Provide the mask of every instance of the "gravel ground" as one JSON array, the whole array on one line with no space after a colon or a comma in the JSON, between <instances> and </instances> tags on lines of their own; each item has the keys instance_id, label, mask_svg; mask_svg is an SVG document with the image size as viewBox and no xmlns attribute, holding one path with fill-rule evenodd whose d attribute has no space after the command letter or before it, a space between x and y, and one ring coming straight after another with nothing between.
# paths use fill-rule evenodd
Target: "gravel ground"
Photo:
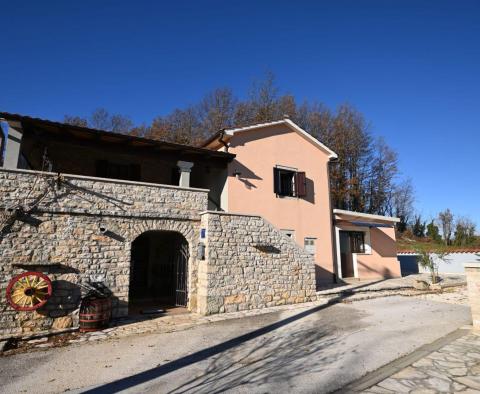
<instances>
[{"instance_id":1,"label":"gravel ground","mask_svg":"<svg viewBox=\"0 0 480 394\"><path fill-rule=\"evenodd\" d=\"M429 274L417 274L415 275L410 275L405 277L389 279L369 281L361 281L348 284L333 284L325 287L317 291L317 295L323 296L341 293L357 293L406 289L410 289L414 287L414 283L419 280L430 282L430 278ZM459 274L440 274L440 279L439 283L443 288L447 288L466 284L466 279L465 275Z\"/></svg>"},{"instance_id":2,"label":"gravel ground","mask_svg":"<svg viewBox=\"0 0 480 394\"><path fill-rule=\"evenodd\" d=\"M468 306L469 304L467 286L459 286L445 289L440 293L421 294L414 296L416 298L424 300L440 302L459 305L464 305Z\"/></svg>"}]
</instances>

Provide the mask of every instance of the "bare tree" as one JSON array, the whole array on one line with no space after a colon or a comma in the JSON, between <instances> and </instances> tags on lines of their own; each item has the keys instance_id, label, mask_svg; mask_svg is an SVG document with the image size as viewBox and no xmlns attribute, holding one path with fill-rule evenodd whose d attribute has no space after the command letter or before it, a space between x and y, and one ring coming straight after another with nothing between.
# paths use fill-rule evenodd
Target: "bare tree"
<instances>
[{"instance_id":1,"label":"bare tree","mask_svg":"<svg viewBox=\"0 0 480 394\"><path fill-rule=\"evenodd\" d=\"M317 103L310 105L306 102L305 102L296 109L296 116L292 119L298 123L301 127L309 132L313 136L324 143L328 146L333 146L333 119L334 117L329 109L322 105Z\"/></svg>"},{"instance_id":2,"label":"bare tree","mask_svg":"<svg viewBox=\"0 0 480 394\"><path fill-rule=\"evenodd\" d=\"M77 116L67 115L64 116L63 122L69 124L84 127L88 127L101 130L122 133L129 133L134 127L133 122L126 116L118 114L112 115L104 108L97 108L92 113L88 119Z\"/></svg>"},{"instance_id":3,"label":"bare tree","mask_svg":"<svg viewBox=\"0 0 480 394\"><path fill-rule=\"evenodd\" d=\"M207 94L199 104L198 109L199 122L206 137L209 133L213 133L227 127L232 127L234 123L235 110L237 102L230 88L219 88Z\"/></svg>"},{"instance_id":4,"label":"bare tree","mask_svg":"<svg viewBox=\"0 0 480 394\"><path fill-rule=\"evenodd\" d=\"M195 107L190 107L184 110L178 109L166 117L156 117L153 122L147 137L177 143L195 145L202 141L203 136Z\"/></svg>"},{"instance_id":5,"label":"bare tree","mask_svg":"<svg viewBox=\"0 0 480 394\"><path fill-rule=\"evenodd\" d=\"M451 243L451 238L453 229L453 225L454 217L450 210L447 208L446 210L439 213L438 218L439 221L442 229L443 237L445 245L450 245Z\"/></svg>"},{"instance_id":6,"label":"bare tree","mask_svg":"<svg viewBox=\"0 0 480 394\"><path fill-rule=\"evenodd\" d=\"M129 133L134 126L133 123L130 118L127 117L122 115L117 114L111 116L110 121L111 127L110 125L109 131L120 133Z\"/></svg>"},{"instance_id":7,"label":"bare tree","mask_svg":"<svg viewBox=\"0 0 480 394\"><path fill-rule=\"evenodd\" d=\"M93 111L91 115L88 124L89 122L90 127L101 130L109 131L111 127L111 121L109 112L104 108L98 108Z\"/></svg>"},{"instance_id":8,"label":"bare tree","mask_svg":"<svg viewBox=\"0 0 480 394\"><path fill-rule=\"evenodd\" d=\"M275 84L275 75L270 71L266 73L265 78L259 81L254 81L249 92L249 100L239 105L235 112L235 124L241 126L256 123L266 122L278 119L277 103L278 93L278 89Z\"/></svg>"},{"instance_id":9,"label":"bare tree","mask_svg":"<svg viewBox=\"0 0 480 394\"><path fill-rule=\"evenodd\" d=\"M106 131L110 131L120 133L128 133L134 126L132 121L127 117L123 115L117 114L112 115L104 108L98 108L93 111L91 115L88 123L90 127L97 129Z\"/></svg>"},{"instance_id":10,"label":"bare tree","mask_svg":"<svg viewBox=\"0 0 480 394\"><path fill-rule=\"evenodd\" d=\"M456 220L455 227L455 231L454 244L458 246L466 246L472 244L475 240L475 234L476 226L474 222L470 219L466 217L461 217Z\"/></svg>"},{"instance_id":11,"label":"bare tree","mask_svg":"<svg viewBox=\"0 0 480 394\"><path fill-rule=\"evenodd\" d=\"M80 116L65 115L63 121L64 123L68 124L83 127L87 127L88 125L88 123L87 119L79 117Z\"/></svg>"},{"instance_id":12,"label":"bare tree","mask_svg":"<svg viewBox=\"0 0 480 394\"><path fill-rule=\"evenodd\" d=\"M275 115L273 120L285 118L283 117L287 116L294 120L297 118L297 107L294 95L287 94L280 97L277 101L276 106Z\"/></svg>"},{"instance_id":13,"label":"bare tree","mask_svg":"<svg viewBox=\"0 0 480 394\"><path fill-rule=\"evenodd\" d=\"M365 208L368 212L386 215L395 191L394 178L398 175L397 161L397 155L385 142L383 138L379 138L375 143L373 155L367 182L367 200Z\"/></svg>"},{"instance_id":14,"label":"bare tree","mask_svg":"<svg viewBox=\"0 0 480 394\"><path fill-rule=\"evenodd\" d=\"M254 119L255 122L266 122L275 120L278 92L278 88L276 87L274 74L269 70L266 74L264 79L253 83L250 95L250 99L255 112Z\"/></svg>"},{"instance_id":15,"label":"bare tree","mask_svg":"<svg viewBox=\"0 0 480 394\"><path fill-rule=\"evenodd\" d=\"M387 213L391 216L395 216L399 218L401 222L398 222L396 227L399 232L404 232L406 229L413 215L414 209L413 205L414 203L414 188L411 179L407 179L395 185L392 198L389 202L387 209Z\"/></svg>"}]
</instances>

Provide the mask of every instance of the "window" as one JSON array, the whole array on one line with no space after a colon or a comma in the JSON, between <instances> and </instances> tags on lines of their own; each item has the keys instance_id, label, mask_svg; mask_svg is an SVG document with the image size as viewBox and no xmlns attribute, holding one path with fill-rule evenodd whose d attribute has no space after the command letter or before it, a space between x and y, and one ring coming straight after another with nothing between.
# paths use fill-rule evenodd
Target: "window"
<instances>
[{"instance_id":1,"label":"window","mask_svg":"<svg viewBox=\"0 0 480 394\"><path fill-rule=\"evenodd\" d=\"M279 196L303 197L306 196L306 179L305 172L299 172L294 170L275 167L274 170L274 192Z\"/></svg>"},{"instance_id":2,"label":"window","mask_svg":"<svg viewBox=\"0 0 480 394\"><path fill-rule=\"evenodd\" d=\"M96 165L96 176L105 178L114 179L119 179L135 181L141 181L140 170L140 164L123 164L115 163L105 160L97 160Z\"/></svg>"},{"instance_id":3,"label":"window","mask_svg":"<svg viewBox=\"0 0 480 394\"><path fill-rule=\"evenodd\" d=\"M356 231L351 231L350 233L349 231L351 253L365 253L365 236L364 232Z\"/></svg>"},{"instance_id":4,"label":"window","mask_svg":"<svg viewBox=\"0 0 480 394\"><path fill-rule=\"evenodd\" d=\"M279 230L285 235L293 239L295 239L295 231L293 230L283 229Z\"/></svg>"},{"instance_id":5,"label":"window","mask_svg":"<svg viewBox=\"0 0 480 394\"><path fill-rule=\"evenodd\" d=\"M311 237L307 237L305 238L304 239L304 247L307 252L313 255L316 253L316 248L315 244L316 242L316 238Z\"/></svg>"}]
</instances>

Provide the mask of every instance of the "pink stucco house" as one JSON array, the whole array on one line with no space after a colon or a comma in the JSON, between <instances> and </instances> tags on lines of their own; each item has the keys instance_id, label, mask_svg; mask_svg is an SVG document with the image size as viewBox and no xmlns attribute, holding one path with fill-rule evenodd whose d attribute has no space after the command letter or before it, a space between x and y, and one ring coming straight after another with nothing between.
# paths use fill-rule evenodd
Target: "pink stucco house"
<instances>
[{"instance_id":1,"label":"pink stucco house","mask_svg":"<svg viewBox=\"0 0 480 394\"><path fill-rule=\"evenodd\" d=\"M292 122L288 117L282 120L239 128L222 130L203 144L205 148L232 153L236 156L229 164L218 194L221 209L229 212L261 215L297 243L315 256L317 285L338 279L370 279L400 276L400 267L396 255L396 245L394 225L398 218L381 216L333 209L330 202L329 177L329 162L337 159L337 154Z\"/></svg>"}]
</instances>

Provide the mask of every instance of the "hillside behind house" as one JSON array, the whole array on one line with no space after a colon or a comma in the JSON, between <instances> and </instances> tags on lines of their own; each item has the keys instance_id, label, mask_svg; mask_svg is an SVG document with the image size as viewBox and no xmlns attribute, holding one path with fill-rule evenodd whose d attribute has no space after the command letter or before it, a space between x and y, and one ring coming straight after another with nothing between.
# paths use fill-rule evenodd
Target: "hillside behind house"
<instances>
[{"instance_id":1,"label":"hillside behind house","mask_svg":"<svg viewBox=\"0 0 480 394\"><path fill-rule=\"evenodd\" d=\"M434 241L428 237L417 237L407 231L403 233L397 233L397 253L408 252L414 252L419 249L424 250L435 251L440 250L453 253L456 252L480 252L480 236L476 236L474 241L468 245L462 246L453 244L449 245L446 245L442 242Z\"/></svg>"}]
</instances>

